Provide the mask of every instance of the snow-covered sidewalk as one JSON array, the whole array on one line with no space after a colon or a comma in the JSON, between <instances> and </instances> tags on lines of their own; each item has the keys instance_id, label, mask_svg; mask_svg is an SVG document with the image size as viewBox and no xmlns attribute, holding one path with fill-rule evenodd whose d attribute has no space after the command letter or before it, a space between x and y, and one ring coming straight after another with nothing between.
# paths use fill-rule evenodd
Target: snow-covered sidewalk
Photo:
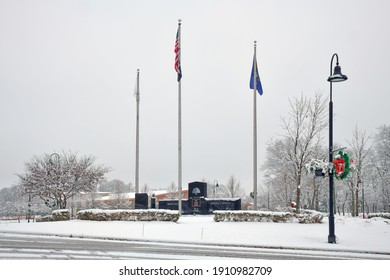
<instances>
[{"instance_id":1,"label":"snow-covered sidewalk","mask_svg":"<svg viewBox=\"0 0 390 280\"><path fill-rule=\"evenodd\" d=\"M307 248L327 250L342 250L372 252L390 253L390 220L379 218L367 219L336 216L335 225L335 230L337 238L337 244L327 244L328 228L328 220L325 218L322 224L300 224L296 221L284 223L262 222L215 222L212 216L182 216L177 223L171 222L154 222L86 221L76 220L56 222L28 223L24 221L20 223L0 222L0 233L16 233L37 234L95 238L130 239L154 241L188 242L192 243L232 245L282 247L289 248Z\"/></svg>"}]
</instances>

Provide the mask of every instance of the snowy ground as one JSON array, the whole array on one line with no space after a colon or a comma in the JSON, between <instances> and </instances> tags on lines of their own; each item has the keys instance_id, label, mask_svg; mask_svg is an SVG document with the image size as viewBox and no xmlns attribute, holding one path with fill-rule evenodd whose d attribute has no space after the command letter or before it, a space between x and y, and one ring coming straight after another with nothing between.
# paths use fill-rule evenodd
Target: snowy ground
<instances>
[{"instance_id":1,"label":"snowy ground","mask_svg":"<svg viewBox=\"0 0 390 280\"><path fill-rule=\"evenodd\" d=\"M176 241L193 243L267 246L276 247L324 249L372 252L390 253L390 220L379 218L367 219L336 216L335 225L335 230L337 238L337 244L327 244L328 228L328 222L326 218L322 224L300 224L296 221L284 223L262 222L214 222L213 216L182 216L177 223L169 222L104 222L75 220L60 222L28 223L24 221L20 223L0 221L0 232L17 233L24 233L81 237L89 237L130 239L154 241Z\"/></svg>"},{"instance_id":2,"label":"snowy ground","mask_svg":"<svg viewBox=\"0 0 390 280\"><path fill-rule=\"evenodd\" d=\"M181 274L174 276L125 276L135 279L191 279L195 277L200 280L226 276L227 269L234 272L238 268L256 268L260 266L272 269L271 279L288 279L299 275L299 279L334 279L344 278L353 279L380 279L387 273L390 251L390 220L381 218L366 219L336 216L335 228L338 244L327 244L328 228L327 218L322 224L299 224L296 220L287 223L257 222L214 222L212 216L182 216L177 223L169 222L103 222L74 220L62 222L28 223L24 221L20 223L0 221L0 233L15 233L108 238L117 239L132 239L150 241L176 241L203 244L258 246L313 249L313 253L322 250L330 250L329 254L343 254L352 255L358 251L364 260L342 261L303 261L235 260L220 259L208 260L167 260L163 259L153 260L132 260L132 256L126 255L124 260L107 261L95 260L73 261L69 260L55 261L46 260L41 262L32 260L0 260L0 277L6 279L29 279L52 280L54 275L57 280L80 279L93 279L97 280L116 279L124 279L119 272L124 268L170 269L177 268L181 270L202 268L204 274L190 278ZM383 260L367 260L361 252L370 253L378 252L383 254ZM256 279L267 275L230 275L228 279ZM218 274L222 268L224 274ZM332 250L341 251L336 253Z\"/></svg>"}]
</instances>

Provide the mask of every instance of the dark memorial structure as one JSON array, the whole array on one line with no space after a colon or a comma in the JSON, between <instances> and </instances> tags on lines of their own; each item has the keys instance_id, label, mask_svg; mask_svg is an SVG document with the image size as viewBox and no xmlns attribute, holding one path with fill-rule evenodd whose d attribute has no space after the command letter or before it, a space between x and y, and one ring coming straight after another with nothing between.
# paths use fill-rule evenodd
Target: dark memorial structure
<instances>
[{"instance_id":1,"label":"dark memorial structure","mask_svg":"<svg viewBox=\"0 0 390 280\"><path fill-rule=\"evenodd\" d=\"M191 182L193 183L189 183L188 187L189 193L189 198L197 198L202 197L206 198L207 196L207 183L201 182Z\"/></svg>"},{"instance_id":2,"label":"dark memorial structure","mask_svg":"<svg viewBox=\"0 0 390 280\"><path fill-rule=\"evenodd\" d=\"M188 186L188 200L182 199L182 214L212 214L216 210L241 210L241 199L237 198L207 198L207 183L201 182L191 182ZM163 209L178 210L178 200L160 200L158 209Z\"/></svg>"},{"instance_id":3,"label":"dark memorial structure","mask_svg":"<svg viewBox=\"0 0 390 280\"><path fill-rule=\"evenodd\" d=\"M146 193L136 193L135 196L135 209L146 209L150 208L148 206L149 203L148 198L148 194Z\"/></svg>"},{"instance_id":4,"label":"dark memorial structure","mask_svg":"<svg viewBox=\"0 0 390 280\"><path fill-rule=\"evenodd\" d=\"M155 194L152 194L151 201L151 209L155 209L156 207L156 201Z\"/></svg>"}]
</instances>

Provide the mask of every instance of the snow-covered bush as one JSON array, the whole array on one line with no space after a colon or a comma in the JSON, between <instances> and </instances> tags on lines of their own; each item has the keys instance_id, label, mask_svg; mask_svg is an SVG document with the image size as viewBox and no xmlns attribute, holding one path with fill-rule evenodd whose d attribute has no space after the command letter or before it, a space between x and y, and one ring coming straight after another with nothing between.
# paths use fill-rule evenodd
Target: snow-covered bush
<instances>
[{"instance_id":1,"label":"snow-covered bush","mask_svg":"<svg viewBox=\"0 0 390 280\"><path fill-rule=\"evenodd\" d=\"M214 221L218 222L223 221L237 221L241 222L245 221L254 222L259 222L263 221L268 222L272 221L275 222L284 222L291 221L294 215L288 212L281 212L259 211L214 211Z\"/></svg>"},{"instance_id":2,"label":"snow-covered bush","mask_svg":"<svg viewBox=\"0 0 390 280\"><path fill-rule=\"evenodd\" d=\"M179 211L171 210L153 209L125 210L110 210L92 209L87 210L82 210L77 213L77 219L83 220L104 221L170 221L177 222L180 217Z\"/></svg>"},{"instance_id":3,"label":"snow-covered bush","mask_svg":"<svg viewBox=\"0 0 390 280\"><path fill-rule=\"evenodd\" d=\"M368 216L369 220L371 218L379 217L387 219L390 219L390 213L369 213Z\"/></svg>"},{"instance_id":4,"label":"snow-covered bush","mask_svg":"<svg viewBox=\"0 0 390 280\"><path fill-rule=\"evenodd\" d=\"M326 214L313 210L301 210L299 214L295 214L296 218L298 219L299 223L321 223L323 218Z\"/></svg>"},{"instance_id":5,"label":"snow-covered bush","mask_svg":"<svg viewBox=\"0 0 390 280\"><path fill-rule=\"evenodd\" d=\"M61 221L70 220L70 211L67 209L61 209L59 210L55 210L52 212L52 216L54 221Z\"/></svg>"},{"instance_id":6,"label":"snow-covered bush","mask_svg":"<svg viewBox=\"0 0 390 280\"><path fill-rule=\"evenodd\" d=\"M39 217L35 220L37 221L35 222L50 222L54 221L52 215L45 215L47 216Z\"/></svg>"},{"instance_id":7,"label":"snow-covered bush","mask_svg":"<svg viewBox=\"0 0 390 280\"><path fill-rule=\"evenodd\" d=\"M59 210L54 210L51 215L48 215L43 217L37 218L36 222L40 222L59 221L63 221L70 220L70 211L67 209L61 209Z\"/></svg>"},{"instance_id":8,"label":"snow-covered bush","mask_svg":"<svg viewBox=\"0 0 390 280\"><path fill-rule=\"evenodd\" d=\"M225 221L251 222L285 222L289 221L292 222L293 218L297 218L300 223L321 223L323 218L325 214L316 211L310 210L301 210L301 214L297 214L292 212L282 212L260 211L214 211L214 221L218 222Z\"/></svg>"}]
</instances>

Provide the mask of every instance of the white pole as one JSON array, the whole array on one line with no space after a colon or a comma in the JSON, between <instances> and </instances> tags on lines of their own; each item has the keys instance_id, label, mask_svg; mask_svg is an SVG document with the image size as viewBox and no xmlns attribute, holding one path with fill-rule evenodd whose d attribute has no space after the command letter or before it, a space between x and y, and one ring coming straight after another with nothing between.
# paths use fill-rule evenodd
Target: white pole
<instances>
[{"instance_id":1,"label":"white pole","mask_svg":"<svg viewBox=\"0 0 390 280\"><path fill-rule=\"evenodd\" d=\"M139 193L139 105L140 101L139 82L139 69L137 69L137 75L136 94L137 109L136 112L136 159L135 178L135 193Z\"/></svg>"},{"instance_id":2,"label":"white pole","mask_svg":"<svg viewBox=\"0 0 390 280\"><path fill-rule=\"evenodd\" d=\"M254 51L253 72L254 87L253 96L253 183L254 205L254 210L257 210L257 117L256 98L257 94L256 92L257 86L256 82L257 76L257 69L256 48L256 41L254 41Z\"/></svg>"},{"instance_id":3,"label":"white pole","mask_svg":"<svg viewBox=\"0 0 390 280\"><path fill-rule=\"evenodd\" d=\"M179 215L183 214L182 213L182 134L181 136L182 132L181 125L182 127L181 116L181 78L178 82L178 190L179 194L178 199L178 205ZM179 60L181 65L181 19L178 20L179 27L179 31L178 29L179 35Z\"/></svg>"}]
</instances>

